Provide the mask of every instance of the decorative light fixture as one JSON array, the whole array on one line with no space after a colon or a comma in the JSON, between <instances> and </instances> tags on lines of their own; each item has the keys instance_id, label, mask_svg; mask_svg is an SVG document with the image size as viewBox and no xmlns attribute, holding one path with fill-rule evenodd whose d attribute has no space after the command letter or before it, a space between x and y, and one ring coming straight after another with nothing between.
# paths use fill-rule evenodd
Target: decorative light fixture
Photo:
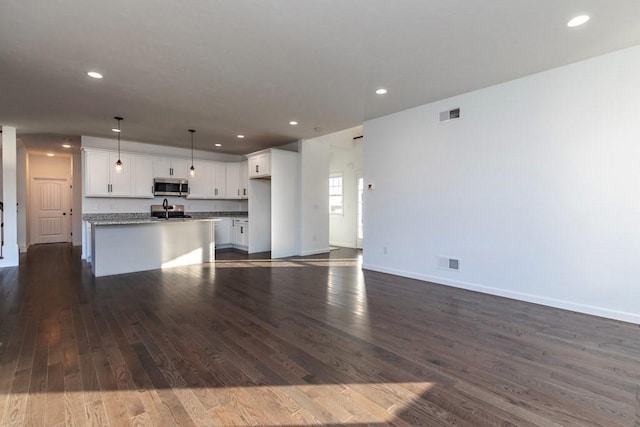
<instances>
[{"instance_id":1,"label":"decorative light fixture","mask_svg":"<svg viewBox=\"0 0 640 427\"><path fill-rule=\"evenodd\" d=\"M191 159L190 176L194 176L195 174L195 168L193 164L193 135L196 131L194 129L190 129L188 130L191 134Z\"/></svg>"},{"instance_id":2,"label":"decorative light fixture","mask_svg":"<svg viewBox=\"0 0 640 427\"><path fill-rule=\"evenodd\" d=\"M117 173L121 173L123 170L123 164L120 158L120 139L121 131L120 122L124 119L121 117L117 116L113 117L117 120L117 131L113 130L117 132L118 144L118 159L115 165L116 174Z\"/></svg>"},{"instance_id":3,"label":"decorative light fixture","mask_svg":"<svg viewBox=\"0 0 640 427\"><path fill-rule=\"evenodd\" d=\"M375 91L376 94L381 95L387 94L388 90L384 88L380 88Z\"/></svg>"},{"instance_id":4,"label":"decorative light fixture","mask_svg":"<svg viewBox=\"0 0 640 427\"><path fill-rule=\"evenodd\" d=\"M86 73L88 76L93 78L96 79L102 79L103 77L104 76L100 73L95 71L90 71Z\"/></svg>"},{"instance_id":5,"label":"decorative light fixture","mask_svg":"<svg viewBox=\"0 0 640 427\"><path fill-rule=\"evenodd\" d=\"M245 137L246 136L242 134L238 134L237 137L239 139L244 139Z\"/></svg>"},{"instance_id":6,"label":"decorative light fixture","mask_svg":"<svg viewBox=\"0 0 640 427\"><path fill-rule=\"evenodd\" d=\"M291 121L288 123L292 126L294 126L298 125L298 122L297 121Z\"/></svg>"},{"instance_id":7,"label":"decorative light fixture","mask_svg":"<svg viewBox=\"0 0 640 427\"><path fill-rule=\"evenodd\" d=\"M214 143L215 147L220 147L223 145L220 143L215 143L215 145Z\"/></svg>"}]
</instances>

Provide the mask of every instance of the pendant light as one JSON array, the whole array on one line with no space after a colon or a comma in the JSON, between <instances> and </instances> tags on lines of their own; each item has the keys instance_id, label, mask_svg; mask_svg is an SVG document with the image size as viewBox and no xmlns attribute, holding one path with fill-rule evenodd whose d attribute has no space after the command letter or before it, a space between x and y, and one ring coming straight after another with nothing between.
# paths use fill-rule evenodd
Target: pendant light
<instances>
[{"instance_id":1,"label":"pendant light","mask_svg":"<svg viewBox=\"0 0 640 427\"><path fill-rule=\"evenodd\" d=\"M123 170L123 164L120 158L120 139L121 131L120 122L124 119L121 117L116 116L114 117L117 121L117 127L118 149L118 159L115 165L116 174L117 173L121 173Z\"/></svg>"},{"instance_id":2,"label":"pendant light","mask_svg":"<svg viewBox=\"0 0 640 427\"><path fill-rule=\"evenodd\" d=\"M193 164L193 135L196 131L194 129L190 129L188 130L191 134L191 159L190 176L194 176L195 174L195 168Z\"/></svg>"}]
</instances>

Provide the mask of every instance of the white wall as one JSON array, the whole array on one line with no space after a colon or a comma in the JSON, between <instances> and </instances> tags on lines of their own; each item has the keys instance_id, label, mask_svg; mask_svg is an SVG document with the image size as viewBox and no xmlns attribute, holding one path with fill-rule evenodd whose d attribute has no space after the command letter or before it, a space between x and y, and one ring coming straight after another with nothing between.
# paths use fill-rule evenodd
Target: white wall
<instances>
[{"instance_id":1,"label":"white wall","mask_svg":"<svg viewBox=\"0 0 640 427\"><path fill-rule=\"evenodd\" d=\"M17 202L18 206L17 219L17 231L19 251L22 252L26 252L28 245L28 232L27 209L28 203L27 190L28 164L26 147L24 146L23 142L18 139L17 142L17 179L16 183L17 191Z\"/></svg>"},{"instance_id":2,"label":"white wall","mask_svg":"<svg viewBox=\"0 0 640 427\"><path fill-rule=\"evenodd\" d=\"M2 248L3 257L0 261L0 267L17 266L19 262L19 255L17 225L17 179L16 128L8 126L2 126L1 142L2 160L2 200L4 204L4 244Z\"/></svg>"},{"instance_id":3,"label":"white wall","mask_svg":"<svg viewBox=\"0 0 640 427\"><path fill-rule=\"evenodd\" d=\"M73 182L72 201L73 199L72 207L73 211L72 222L72 243L74 246L78 246L82 244L82 184L83 183L82 176L82 169L81 154L77 153L72 155Z\"/></svg>"},{"instance_id":4,"label":"white wall","mask_svg":"<svg viewBox=\"0 0 640 427\"><path fill-rule=\"evenodd\" d=\"M363 139L353 140L354 137L364 135L362 126L356 127L321 137L330 147L330 165L329 169L331 173L342 173L343 179L344 211L342 215L336 214L330 214L330 242L332 246L356 247L357 222L357 178L363 171Z\"/></svg>"},{"instance_id":5,"label":"white wall","mask_svg":"<svg viewBox=\"0 0 640 427\"><path fill-rule=\"evenodd\" d=\"M365 182L375 184L375 190L365 190L365 233L364 264L367 268L510 297L640 323L640 261L640 114L640 46L639 46L366 122L364 154ZM460 258L460 271L452 272L435 268L437 255ZM461 119L439 124L438 112L460 106Z\"/></svg>"},{"instance_id":6,"label":"white wall","mask_svg":"<svg viewBox=\"0 0 640 427\"><path fill-rule=\"evenodd\" d=\"M300 167L299 154L295 152L275 149L270 151L271 161L271 258L280 258L300 254ZM250 212L250 227L254 215ZM250 228L250 235L253 230Z\"/></svg>"},{"instance_id":7,"label":"white wall","mask_svg":"<svg viewBox=\"0 0 640 427\"><path fill-rule=\"evenodd\" d=\"M300 141L300 246L300 256L329 252L329 226L328 203L329 145L322 137Z\"/></svg>"}]
</instances>

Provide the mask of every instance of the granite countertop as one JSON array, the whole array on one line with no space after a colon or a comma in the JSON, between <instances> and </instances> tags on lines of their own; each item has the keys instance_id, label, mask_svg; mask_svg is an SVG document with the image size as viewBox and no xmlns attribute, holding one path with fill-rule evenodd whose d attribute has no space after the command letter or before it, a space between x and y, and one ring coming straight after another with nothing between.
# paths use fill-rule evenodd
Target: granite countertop
<instances>
[{"instance_id":1,"label":"granite countertop","mask_svg":"<svg viewBox=\"0 0 640 427\"><path fill-rule=\"evenodd\" d=\"M160 224L180 222L194 222L215 221L219 221L221 218L172 218L168 219L162 218L134 218L132 219L117 219L87 220L93 225L99 226L104 225L122 225L145 224Z\"/></svg>"},{"instance_id":2,"label":"granite countertop","mask_svg":"<svg viewBox=\"0 0 640 427\"><path fill-rule=\"evenodd\" d=\"M115 213L83 214L82 219L94 225L116 225L139 224L157 224L177 222L212 221L217 219L227 217L247 218L247 212L234 212L194 212L186 214L192 218L173 218L169 219L159 218L152 218L149 214L141 213Z\"/></svg>"}]
</instances>

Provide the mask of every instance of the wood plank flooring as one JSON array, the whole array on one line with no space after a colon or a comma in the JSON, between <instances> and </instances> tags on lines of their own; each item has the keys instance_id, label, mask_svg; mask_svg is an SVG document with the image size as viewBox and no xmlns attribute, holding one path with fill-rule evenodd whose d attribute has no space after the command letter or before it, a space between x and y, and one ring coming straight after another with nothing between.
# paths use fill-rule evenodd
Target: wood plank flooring
<instances>
[{"instance_id":1,"label":"wood plank flooring","mask_svg":"<svg viewBox=\"0 0 640 427\"><path fill-rule=\"evenodd\" d=\"M640 330L639 326L377 273L360 271L358 251L342 249L324 255L276 261L229 252L219 253L217 263L94 279L76 249L63 245L32 246L17 268L0 269L0 426L94 426L249 425L272 426L334 425L579 426L640 426Z\"/></svg>"}]
</instances>

